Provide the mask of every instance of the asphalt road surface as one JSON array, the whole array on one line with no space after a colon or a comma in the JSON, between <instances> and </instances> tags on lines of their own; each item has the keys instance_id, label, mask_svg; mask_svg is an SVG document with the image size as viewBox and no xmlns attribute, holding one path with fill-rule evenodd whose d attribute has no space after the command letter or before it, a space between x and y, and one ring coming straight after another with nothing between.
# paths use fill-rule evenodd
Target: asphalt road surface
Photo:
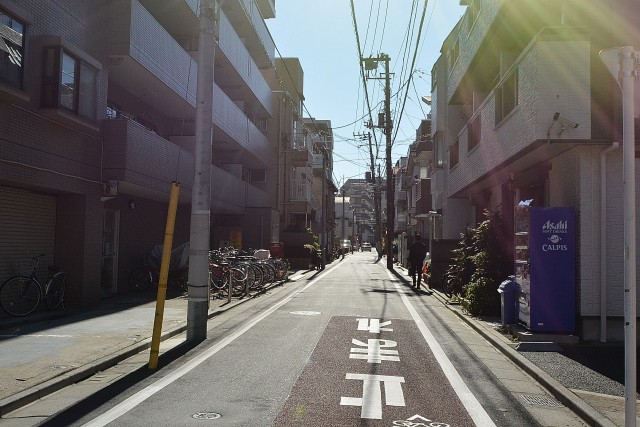
<instances>
[{"instance_id":1,"label":"asphalt road surface","mask_svg":"<svg viewBox=\"0 0 640 427\"><path fill-rule=\"evenodd\" d=\"M111 426L345 426L539 426L536 415L495 374L500 371L521 375L514 366L507 366L496 350L482 341L432 295L416 292L408 286L408 279L386 270L384 259L379 263L375 252L353 253L304 280L288 284L279 292L262 296L210 321L208 339L193 348L185 348L161 362L161 369L152 374L135 374L90 396L47 421L44 425ZM487 360L496 362L493 370Z\"/></svg>"}]
</instances>

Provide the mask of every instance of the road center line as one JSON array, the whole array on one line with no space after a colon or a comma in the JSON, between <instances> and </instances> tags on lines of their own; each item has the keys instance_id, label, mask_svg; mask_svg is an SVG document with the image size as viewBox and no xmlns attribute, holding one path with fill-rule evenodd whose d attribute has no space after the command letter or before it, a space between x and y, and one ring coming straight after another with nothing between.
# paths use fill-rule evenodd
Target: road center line
<instances>
[{"instance_id":1,"label":"road center line","mask_svg":"<svg viewBox=\"0 0 640 427\"><path fill-rule=\"evenodd\" d=\"M385 269L390 280L396 288L404 304L421 333L430 348L453 389L468 412L475 424L479 426L496 427L488 414L471 392L427 326L409 300L406 294L400 286L399 281L390 271Z\"/></svg>"},{"instance_id":2,"label":"road center line","mask_svg":"<svg viewBox=\"0 0 640 427\"><path fill-rule=\"evenodd\" d=\"M156 393L188 373L202 363L230 344L272 313L290 301L297 295L315 284L321 278L339 266L339 264L324 271L324 273L317 277L306 285L289 296L263 312L234 333L223 339L205 351L166 376L141 390L96 418L84 424L83 426L92 427L102 427L115 420L129 411Z\"/></svg>"}]
</instances>

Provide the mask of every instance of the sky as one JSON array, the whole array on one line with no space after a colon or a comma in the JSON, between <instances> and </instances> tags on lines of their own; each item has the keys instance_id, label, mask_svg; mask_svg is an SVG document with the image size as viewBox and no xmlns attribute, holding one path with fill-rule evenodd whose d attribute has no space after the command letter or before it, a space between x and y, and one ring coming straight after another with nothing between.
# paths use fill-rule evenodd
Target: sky
<instances>
[{"instance_id":1,"label":"sky","mask_svg":"<svg viewBox=\"0 0 640 427\"><path fill-rule=\"evenodd\" d=\"M276 46L276 56L299 58L304 74L304 116L331 121L334 137L334 182L339 188L348 178L362 179L370 169L370 157L367 142L356 136L370 131L366 126L369 119L364 88L359 66L356 27L363 57L379 57L382 52L390 57L391 91L391 114L394 120L392 147L392 165L400 158L407 155L409 144L415 140L416 130L431 108L420 100L423 95L430 95L431 79L430 72L439 55L444 40L467 9L456 0L353 0L356 19L354 24L350 0L275 0L276 17L266 21ZM374 121L383 109L384 95L384 80L368 79L367 89ZM377 162L384 177L386 136L376 129L375 139L379 145ZM384 65L380 62L377 77L383 77ZM418 43L420 22L423 22ZM426 3L426 13L421 21Z\"/></svg>"}]
</instances>

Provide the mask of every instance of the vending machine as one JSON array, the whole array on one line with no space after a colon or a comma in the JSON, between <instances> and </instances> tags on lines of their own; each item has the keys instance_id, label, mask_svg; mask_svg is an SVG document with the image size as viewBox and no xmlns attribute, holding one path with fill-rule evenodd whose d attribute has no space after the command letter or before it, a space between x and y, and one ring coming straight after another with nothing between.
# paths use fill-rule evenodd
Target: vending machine
<instances>
[{"instance_id":1,"label":"vending machine","mask_svg":"<svg viewBox=\"0 0 640 427\"><path fill-rule=\"evenodd\" d=\"M575 267L576 242L575 235L575 212L573 208L548 207L531 207L522 202L515 210L515 272L516 280L520 286L519 303L519 321L525 325L533 332L555 332L572 333L575 329L575 282L576 278Z\"/></svg>"}]
</instances>

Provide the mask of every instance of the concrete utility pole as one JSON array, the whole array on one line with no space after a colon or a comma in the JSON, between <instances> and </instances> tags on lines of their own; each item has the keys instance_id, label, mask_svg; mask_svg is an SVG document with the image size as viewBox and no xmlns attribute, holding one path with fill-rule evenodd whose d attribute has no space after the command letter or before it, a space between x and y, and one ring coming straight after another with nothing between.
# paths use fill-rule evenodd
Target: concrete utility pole
<instances>
[{"instance_id":1,"label":"concrete utility pole","mask_svg":"<svg viewBox=\"0 0 640 427\"><path fill-rule=\"evenodd\" d=\"M342 194L342 223L341 230L342 228L341 235L341 248L345 238L345 192L344 188L341 190ZM344 176L343 178L343 183L344 181Z\"/></svg>"},{"instance_id":2,"label":"concrete utility pole","mask_svg":"<svg viewBox=\"0 0 640 427\"><path fill-rule=\"evenodd\" d=\"M394 190L393 186L392 155L392 148L391 139L392 123L390 109L390 80L389 67L390 57L384 54L380 54L385 63L385 126L384 130L386 137L386 170L387 180L386 184L387 202L387 233L386 244L387 266L388 270L393 270L393 258L392 243L394 232Z\"/></svg>"},{"instance_id":3,"label":"concrete utility pole","mask_svg":"<svg viewBox=\"0 0 640 427\"><path fill-rule=\"evenodd\" d=\"M196 103L196 130L194 176L191 217L189 269L188 282L187 341L203 341L207 335L207 319L209 300L209 277L208 254L210 243L210 178L212 154L212 136L213 126L212 121L215 47L216 0L200 0L200 25L198 55L198 71Z\"/></svg>"},{"instance_id":4,"label":"concrete utility pole","mask_svg":"<svg viewBox=\"0 0 640 427\"><path fill-rule=\"evenodd\" d=\"M374 186L374 213L376 226L374 226L374 237L376 246L381 240L381 231L380 226L381 222L380 201L380 191L379 189L375 171L375 160L373 152L373 147L371 137L371 133L367 131L367 135L359 134L353 136L362 138L367 137L368 139L369 152L370 156L371 182ZM374 127L372 124L366 127ZM378 256L382 256L381 251Z\"/></svg>"},{"instance_id":5,"label":"concrete utility pole","mask_svg":"<svg viewBox=\"0 0 640 427\"><path fill-rule=\"evenodd\" d=\"M365 70L373 70L377 67L377 63L382 60L385 64L385 110L383 115L384 121L377 126L369 125L371 127L377 127L382 128L386 136L386 169L387 179L386 183L387 203L386 249L387 261L387 268L393 271L393 257L392 244L394 228L394 200L393 177L391 153L392 146L391 141L392 122L390 111L390 80L389 65L390 59L389 55L382 53L376 58L367 58L361 59L365 64ZM382 235L380 219L379 216L377 219L379 235ZM381 189L376 187L378 194L380 194Z\"/></svg>"},{"instance_id":6,"label":"concrete utility pole","mask_svg":"<svg viewBox=\"0 0 640 427\"><path fill-rule=\"evenodd\" d=\"M636 70L636 64L640 64L640 53L635 51L631 46L601 50L600 55L610 72L619 84L622 92L623 138L623 206L624 228L624 293L625 369L625 427L636 426L637 405L636 396L636 361L637 357L636 336L636 217L635 204L636 200L635 191L635 142L634 119L635 115L634 92L634 82L640 69Z\"/></svg>"}]
</instances>

